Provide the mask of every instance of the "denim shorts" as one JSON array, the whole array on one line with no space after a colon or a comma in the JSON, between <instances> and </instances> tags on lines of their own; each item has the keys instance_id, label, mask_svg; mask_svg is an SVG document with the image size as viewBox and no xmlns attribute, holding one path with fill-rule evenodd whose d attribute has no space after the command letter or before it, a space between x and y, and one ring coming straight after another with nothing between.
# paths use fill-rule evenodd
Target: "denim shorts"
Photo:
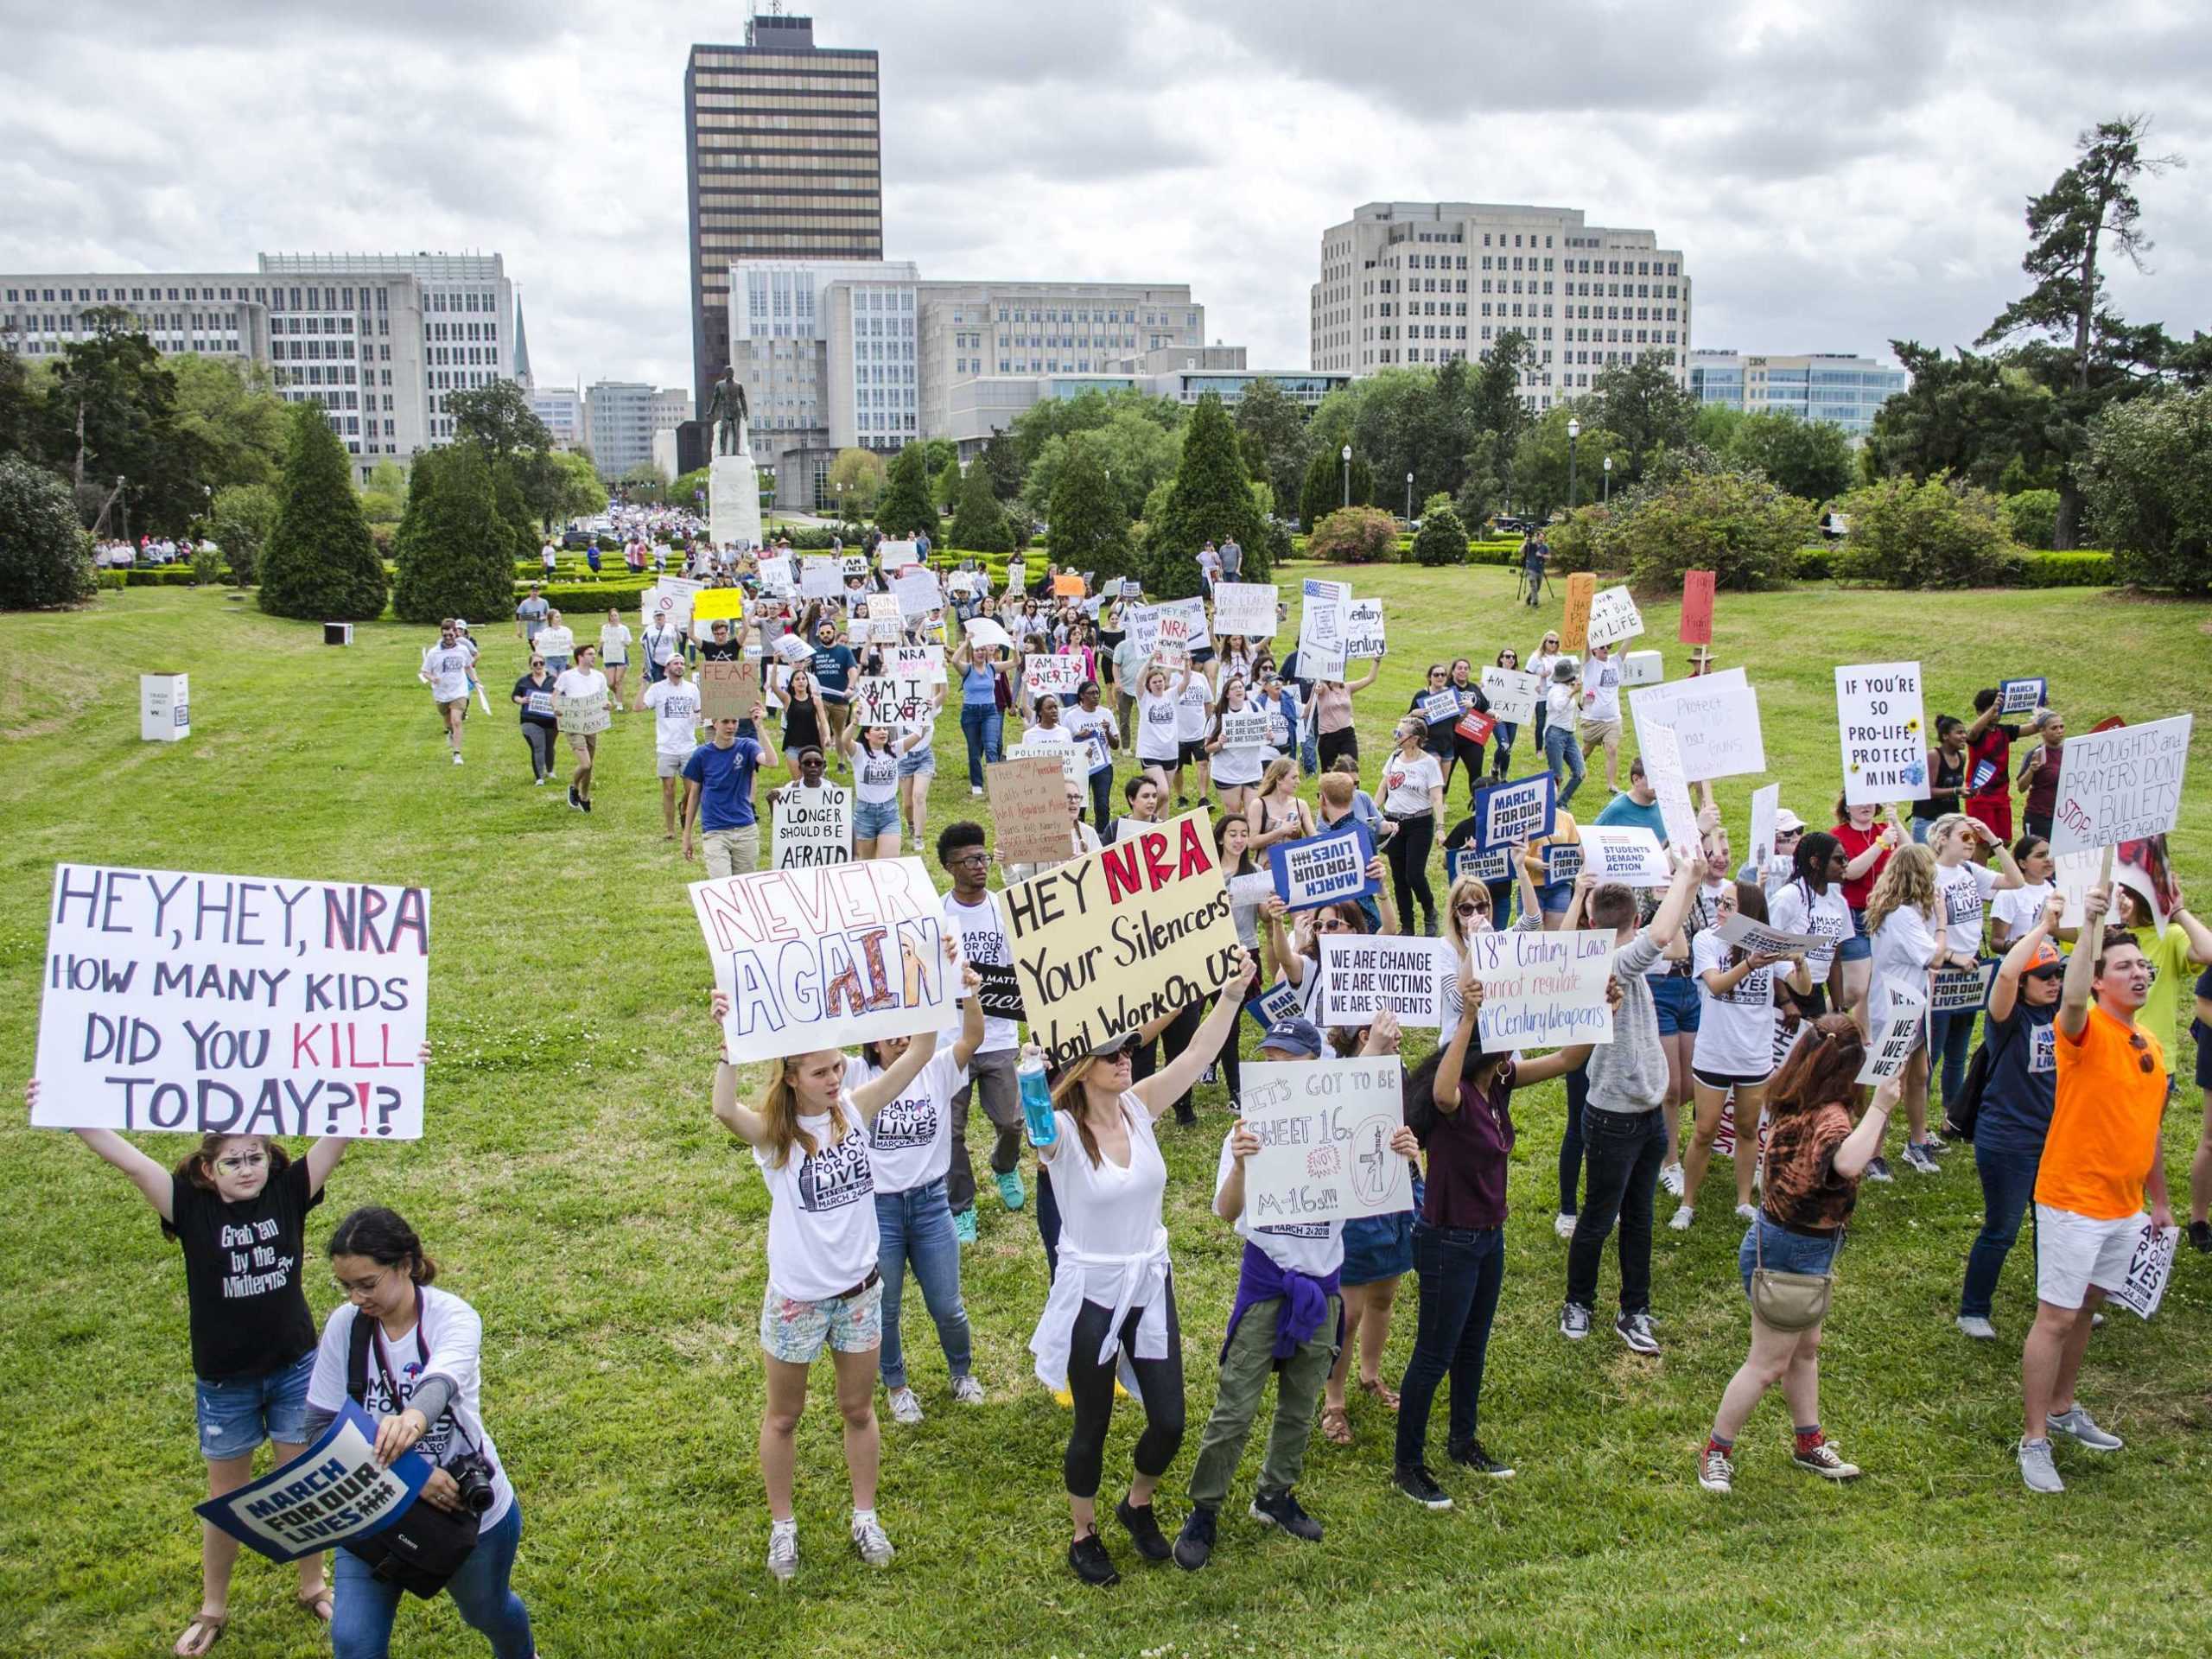
<instances>
[{"instance_id":1,"label":"denim shorts","mask_svg":"<svg viewBox=\"0 0 2212 1659\"><path fill-rule=\"evenodd\" d=\"M1657 1016L1658 1030L1662 1036L1680 1033L1694 1033L1700 1029L1701 1012L1694 980L1684 976L1650 976L1649 982Z\"/></svg>"},{"instance_id":2,"label":"denim shorts","mask_svg":"<svg viewBox=\"0 0 2212 1659\"><path fill-rule=\"evenodd\" d=\"M1344 1255L1339 1282L1347 1287L1361 1286L1405 1274L1413 1268L1412 1245L1414 1218L1425 1202L1421 1181L1415 1178L1414 1209L1405 1211L1356 1218L1344 1222L1343 1232Z\"/></svg>"},{"instance_id":3,"label":"denim shorts","mask_svg":"<svg viewBox=\"0 0 2212 1659\"><path fill-rule=\"evenodd\" d=\"M2212 1027L2201 1020L2192 1020L2190 1030L2196 1050L2195 1081L2199 1089L2212 1089Z\"/></svg>"},{"instance_id":4,"label":"denim shorts","mask_svg":"<svg viewBox=\"0 0 2212 1659\"><path fill-rule=\"evenodd\" d=\"M874 839L886 833L897 830L900 823L899 804L895 799L878 804L855 802L852 809L854 834L856 840Z\"/></svg>"},{"instance_id":5,"label":"denim shorts","mask_svg":"<svg viewBox=\"0 0 2212 1659\"><path fill-rule=\"evenodd\" d=\"M1765 1267L1773 1271L1812 1274L1831 1274L1844 1236L1840 1231L1826 1236L1814 1237L1786 1230L1762 1213L1747 1229L1738 1251L1739 1273L1745 1294L1749 1297L1758 1252L1763 1249Z\"/></svg>"},{"instance_id":6,"label":"denim shorts","mask_svg":"<svg viewBox=\"0 0 2212 1659\"><path fill-rule=\"evenodd\" d=\"M934 776L937 769L933 747L924 746L900 756L898 760L897 776L901 779L919 775Z\"/></svg>"},{"instance_id":7,"label":"denim shorts","mask_svg":"<svg viewBox=\"0 0 2212 1659\"><path fill-rule=\"evenodd\" d=\"M1854 907L1849 912L1853 925L1853 936L1839 942L1836 947L1836 958L1844 962L1872 961L1871 940L1866 931L1865 910Z\"/></svg>"},{"instance_id":8,"label":"denim shorts","mask_svg":"<svg viewBox=\"0 0 2212 1659\"><path fill-rule=\"evenodd\" d=\"M836 1352L867 1352L879 1348L881 1343L883 1287L880 1280L855 1296L806 1301L783 1297L770 1287L765 1291L760 1330L762 1348L772 1358L790 1363L810 1364L818 1357L825 1343Z\"/></svg>"},{"instance_id":9,"label":"denim shorts","mask_svg":"<svg viewBox=\"0 0 2212 1659\"><path fill-rule=\"evenodd\" d=\"M195 1413L203 1458L213 1462L249 1455L265 1440L300 1446L306 1442L307 1396L316 1355L312 1348L297 1361L270 1373L232 1378L219 1382L195 1378Z\"/></svg>"},{"instance_id":10,"label":"denim shorts","mask_svg":"<svg viewBox=\"0 0 2212 1659\"><path fill-rule=\"evenodd\" d=\"M1536 888L1539 908L1545 914L1563 914L1571 905L1574 885L1573 881L1560 881L1541 884Z\"/></svg>"}]
</instances>

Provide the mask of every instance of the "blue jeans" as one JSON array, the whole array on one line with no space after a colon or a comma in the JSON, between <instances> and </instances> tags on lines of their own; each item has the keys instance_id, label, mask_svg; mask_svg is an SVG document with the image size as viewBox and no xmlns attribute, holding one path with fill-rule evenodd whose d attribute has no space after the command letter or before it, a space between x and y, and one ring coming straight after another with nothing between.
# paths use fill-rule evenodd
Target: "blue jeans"
<instances>
[{"instance_id":1,"label":"blue jeans","mask_svg":"<svg viewBox=\"0 0 2212 1659\"><path fill-rule=\"evenodd\" d=\"M1103 836L1114 817L1112 807L1114 770L1109 765L1090 772L1088 777L1094 829Z\"/></svg>"},{"instance_id":2,"label":"blue jeans","mask_svg":"<svg viewBox=\"0 0 2212 1659\"><path fill-rule=\"evenodd\" d=\"M1976 1144L1975 1161L1984 1192L1985 1219L1969 1250L1959 1309L1961 1316L1988 1318L2001 1271L2031 1202L2041 1154L2004 1150Z\"/></svg>"},{"instance_id":3,"label":"blue jeans","mask_svg":"<svg viewBox=\"0 0 2212 1659\"><path fill-rule=\"evenodd\" d=\"M1557 1167L1560 1213L1573 1217L1579 1212L1578 1192L1584 1160L1582 1120L1587 1100L1587 1061L1564 1077L1567 1109Z\"/></svg>"},{"instance_id":4,"label":"blue jeans","mask_svg":"<svg viewBox=\"0 0 2212 1659\"><path fill-rule=\"evenodd\" d=\"M1967 1010L1929 1014L1929 1063L1932 1077L1940 1077L1940 1101L1948 1107L1962 1091L1970 1057L1973 1034L1978 1010Z\"/></svg>"},{"instance_id":5,"label":"blue jeans","mask_svg":"<svg viewBox=\"0 0 2212 1659\"><path fill-rule=\"evenodd\" d=\"M959 1246L947 1199L944 1178L902 1192L875 1194L874 1201L880 1236L878 1265L883 1280L881 1376L887 1389L904 1387L906 1380L900 1333L900 1314L906 1270L911 1263L954 1378L968 1375L971 1367L970 1330L959 1288Z\"/></svg>"},{"instance_id":6,"label":"blue jeans","mask_svg":"<svg viewBox=\"0 0 2212 1659\"><path fill-rule=\"evenodd\" d=\"M1499 1298L1503 1265L1502 1230L1433 1228L1417 1219L1413 1230L1413 1253L1419 1286L1418 1320L1414 1348L1402 1382L1395 1455L1397 1465L1422 1463L1431 1409L1437 1388L1447 1375L1452 1379L1446 1445L1461 1447L1476 1438L1479 1400L1488 1341Z\"/></svg>"},{"instance_id":7,"label":"blue jeans","mask_svg":"<svg viewBox=\"0 0 2212 1659\"><path fill-rule=\"evenodd\" d=\"M1572 721L1547 728L1543 741L1548 769L1556 780L1564 770L1571 775L1558 792L1557 805L1566 808L1586 776L1584 759Z\"/></svg>"},{"instance_id":8,"label":"blue jeans","mask_svg":"<svg viewBox=\"0 0 2212 1659\"><path fill-rule=\"evenodd\" d=\"M1002 760L1001 747L1003 715L995 704L963 704L961 710L961 725L966 742L970 787L982 788L984 761L996 763Z\"/></svg>"},{"instance_id":9,"label":"blue jeans","mask_svg":"<svg viewBox=\"0 0 2212 1659\"><path fill-rule=\"evenodd\" d=\"M233 1377L219 1382L195 1377L195 1413L203 1458L212 1462L251 1455L264 1440L296 1446L306 1444L307 1392L315 1366L315 1351L312 1348L290 1364L263 1375Z\"/></svg>"},{"instance_id":10,"label":"blue jeans","mask_svg":"<svg viewBox=\"0 0 2212 1659\"><path fill-rule=\"evenodd\" d=\"M1300 745L1299 754L1301 775L1307 778L1314 777L1319 771L1318 739L1314 728L1310 720L1306 722Z\"/></svg>"},{"instance_id":11,"label":"blue jeans","mask_svg":"<svg viewBox=\"0 0 2212 1659\"><path fill-rule=\"evenodd\" d=\"M1810 1274L1830 1274L1842 1243L1842 1232L1818 1238L1785 1230L1761 1212L1748 1228L1739 1245L1738 1262L1740 1280L1747 1298L1751 1294L1754 1271L1763 1256L1765 1267L1771 1272Z\"/></svg>"},{"instance_id":12,"label":"blue jeans","mask_svg":"<svg viewBox=\"0 0 2212 1659\"><path fill-rule=\"evenodd\" d=\"M528 1611L509 1585L511 1571L521 1535L521 1513L518 1500L497 1525L480 1535L474 1548L445 1588L465 1621L488 1638L495 1659L532 1659L534 1645ZM329 1629L334 1659L388 1659L391 1630L404 1592L375 1579L369 1565L343 1548L332 1552L334 1617Z\"/></svg>"}]
</instances>

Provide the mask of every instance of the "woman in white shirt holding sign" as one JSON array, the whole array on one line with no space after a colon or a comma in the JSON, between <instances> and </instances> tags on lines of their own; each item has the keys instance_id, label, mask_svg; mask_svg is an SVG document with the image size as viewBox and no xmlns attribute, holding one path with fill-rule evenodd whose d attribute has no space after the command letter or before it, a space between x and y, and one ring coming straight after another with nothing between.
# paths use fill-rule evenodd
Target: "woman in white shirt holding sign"
<instances>
[{"instance_id":1,"label":"woman in white shirt holding sign","mask_svg":"<svg viewBox=\"0 0 2212 1659\"><path fill-rule=\"evenodd\" d=\"M632 642L632 632L622 620L618 608L610 607L605 622L601 628L600 652L602 668L609 682L611 711L620 711L623 683L628 664L629 649Z\"/></svg>"},{"instance_id":2,"label":"woman in white shirt holding sign","mask_svg":"<svg viewBox=\"0 0 2212 1659\"><path fill-rule=\"evenodd\" d=\"M1251 959L1239 948L1213 1010L1188 1048L1141 1083L1130 1082L1134 1031L1101 1046L1065 1067L1053 1088L1055 1139L1038 1153L1050 1171L1061 1225L1053 1286L1030 1344L1038 1376L1049 1390L1071 1394L1074 1417L1063 1467L1074 1536L1068 1555L1071 1569L1086 1583L1110 1586L1120 1575L1097 1533L1095 1503L1113 1410L1117 1361L1142 1404L1147 1424L1134 1451L1134 1478L1115 1513L1146 1560L1165 1562L1173 1550L1152 1510L1154 1492L1180 1446L1185 1423L1181 1344L1162 1210L1166 1171L1152 1125L1190 1087L1231 1033L1254 972Z\"/></svg>"},{"instance_id":3,"label":"woman in white shirt holding sign","mask_svg":"<svg viewBox=\"0 0 2212 1659\"><path fill-rule=\"evenodd\" d=\"M1870 1044L1879 1035L1891 987L1925 1001L1930 993L1930 969L1948 955L1948 941L1935 882L1936 862L1927 846L1909 843L1897 848L1874 881L1865 912L1866 927L1872 942L1871 979L1864 1008ZM1915 1046L1900 1077L1910 1129L1904 1159L1909 1166L1923 1175L1940 1173L1928 1134L1929 1057L1925 1014L1917 1017ZM1878 1160L1869 1179L1888 1179L1887 1167Z\"/></svg>"},{"instance_id":4,"label":"woman in white shirt holding sign","mask_svg":"<svg viewBox=\"0 0 2212 1659\"><path fill-rule=\"evenodd\" d=\"M1156 768L1179 793L1181 762L1178 735L1178 700L1192 677L1186 664L1172 677L1155 655L1147 664L1140 677L1135 715L1136 753L1141 768Z\"/></svg>"},{"instance_id":5,"label":"woman in white shirt holding sign","mask_svg":"<svg viewBox=\"0 0 2212 1659\"><path fill-rule=\"evenodd\" d=\"M1224 720L1232 715L1249 724L1266 719L1263 712L1248 701L1244 678L1232 676L1225 681L1211 719L1211 733L1205 748L1211 759L1211 781L1220 787L1223 814L1232 817L1243 814L1261 781L1267 746L1263 737L1256 743L1224 744Z\"/></svg>"},{"instance_id":6,"label":"woman in white shirt holding sign","mask_svg":"<svg viewBox=\"0 0 2212 1659\"><path fill-rule=\"evenodd\" d=\"M846 728L838 743L853 770L855 798L853 812L855 859L898 858L901 843L898 768L901 756L921 741L921 733L914 730L894 742L893 728L885 725L861 726L857 721Z\"/></svg>"},{"instance_id":7,"label":"woman in white shirt holding sign","mask_svg":"<svg viewBox=\"0 0 2212 1659\"><path fill-rule=\"evenodd\" d=\"M797 1573L798 1548L792 1497L797 1424L805 1407L810 1366L825 1345L830 1348L854 1503L849 1535L868 1565L887 1566L894 1550L874 1511L880 1444L873 1401L883 1317L873 1168L866 1141L874 1117L908 1090L931 1057L932 1048L916 1042L864 1084L846 1088L847 1056L836 1047L791 1054L771 1062L771 1081L756 1105L739 1102L737 1068L724 1058L715 1071L713 1095L714 1116L752 1149L770 1194L766 1281L760 1329L768 1382L758 1451L772 1522L766 1566L779 1580ZM728 1011L728 998L717 990L712 1002L718 1026ZM981 982L971 970L963 976L963 994L974 998ZM957 945L946 939L946 962L957 961Z\"/></svg>"},{"instance_id":8,"label":"woman in white shirt holding sign","mask_svg":"<svg viewBox=\"0 0 2212 1659\"><path fill-rule=\"evenodd\" d=\"M1735 915L1769 925L1764 891L1754 883L1727 882L1714 893L1712 925L1694 935L1692 965L1701 1011L1694 1039L1692 1072L1694 1115L1693 1139L1683 1153L1681 1200L1669 1224L1675 1231L1689 1229L1725 1109L1732 1094L1736 1148L1733 1158L1738 1219L1755 1219L1751 1200L1759 1123L1774 1064L1776 969L1788 964L1788 982L1799 995L1809 995L1814 984L1803 953L1749 952L1719 936L1717 929Z\"/></svg>"}]
</instances>

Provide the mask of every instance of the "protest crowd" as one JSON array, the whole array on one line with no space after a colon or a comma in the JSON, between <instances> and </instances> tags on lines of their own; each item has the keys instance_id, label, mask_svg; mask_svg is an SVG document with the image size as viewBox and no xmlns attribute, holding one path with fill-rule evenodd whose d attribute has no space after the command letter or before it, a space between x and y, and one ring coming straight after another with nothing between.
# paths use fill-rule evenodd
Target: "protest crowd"
<instances>
[{"instance_id":1,"label":"protest crowd","mask_svg":"<svg viewBox=\"0 0 2212 1659\"><path fill-rule=\"evenodd\" d=\"M2105 782L2119 741L2172 753L2158 709L2070 734L2044 681L1923 688L1916 662L1837 666L1841 786L1767 783L1755 687L1712 658L1710 575L1688 677L1667 680L1630 594L1570 577L1560 625L1426 669L1380 753L1354 730L1389 649L1382 607L1338 582L1247 582L1235 542L1200 551L1191 597L1164 598L1016 555L1003 581L919 539L822 554L715 547L674 512L623 518L607 551L654 580L639 610L564 616L532 588L511 618L449 619L420 660L448 765L464 764L466 723L511 685L530 781L589 815L603 748L647 742L715 976L712 1116L750 1152L770 1203L759 1334L768 1386L758 1435L770 1574L799 1573L798 1428L827 1349L859 1557L888 1566L895 1519L879 1509L880 1396L896 1434L926 1422L917 1374L941 1359L955 1407L988 1408L971 1331L1025 1335L962 1295L961 1253L1008 1215L1033 1220L1044 1312L1027 1336L1037 1382L1065 1408L1069 1569L1103 1586L1127 1560L1206 1567L1271 1377L1275 1395L1249 1516L1302 1541L1325 1536L1297 1490L1312 1439L1352 1446L1351 1391L1396 1414L1376 1477L1431 1511L1452 1508L1448 1479L1511 1478L1519 1448L1481 1410L1485 1357L1503 1290L1516 1091L1558 1080L1569 1105L1556 1154L1557 1336L1662 1353L1652 1262L1667 1230L1738 1226L1747 1346L1680 1478L1729 1493L1745 1427L1778 1387L1793 1466L1834 1483L1859 1477L1821 1414L1821 1334L1863 1183L1979 1179L1986 1217L1957 1283L1956 1339L2021 1344L2019 1480L2052 1495L2073 1456L2122 1449L2074 1385L2107 1303L2150 1318L2180 1241L2212 1252L2212 931L2189 910L2164 844L2173 813ZM483 1412L479 1311L437 1287L429 1239L387 1208L352 1209L325 1251L345 1299L318 1331L296 1272L241 1278L240 1238L298 1264L347 1141L208 1133L172 1172L106 1127L54 1118L124 1173L183 1245L209 1508L245 1489L263 1438L284 1464L356 1422L365 1482L415 1464L416 1503L470 1523L445 1560L391 1565L392 1545L283 1554L211 1515L201 1607L175 1650L204 1653L222 1632L239 1539L299 1565L299 1595L344 1655L383 1653L410 1570L510 1659L532 1653L529 1614L510 1586L522 1509ZM1231 1306L1179 1301L1160 1136L1219 1136L1211 1217L1242 1243ZM2157 1154L2168 1096L2193 1084L2207 1116L2183 1216ZM991 818L931 822L938 743L960 743L946 761ZM1218 1370L1214 1403L1179 1481L1190 1366ZM2031 1220L2035 1299L1999 1301L2001 1268ZM1403 1371L1382 1369L1402 1286L1415 1328ZM1116 1412L1142 1419L1128 1470L1107 1470ZM1720 795L1751 796L1748 845L1731 845ZM912 1363L910 1275L938 1354ZM35 1122L64 1084L34 1084Z\"/></svg>"}]
</instances>

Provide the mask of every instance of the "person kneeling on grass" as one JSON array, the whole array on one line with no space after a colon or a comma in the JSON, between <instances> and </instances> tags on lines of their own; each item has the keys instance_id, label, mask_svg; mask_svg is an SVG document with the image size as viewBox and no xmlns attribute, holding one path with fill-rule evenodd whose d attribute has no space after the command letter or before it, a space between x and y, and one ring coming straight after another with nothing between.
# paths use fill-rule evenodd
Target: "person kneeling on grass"
<instances>
[{"instance_id":1,"label":"person kneeling on grass","mask_svg":"<svg viewBox=\"0 0 2212 1659\"><path fill-rule=\"evenodd\" d=\"M1319 1541L1322 1526L1305 1512L1294 1495L1317 1407L1343 1336L1343 1305L1338 1277L1344 1257L1342 1218L1280 1226L1256 1226L1246 1209L1246 1160L1260 1148L1257 1137L1240 1117L1222 1146L1213 1210L1245 1240L1238 1282L1220 1356L1221 1379L1215 1408L1204 1430L1191 1484L1192 1508L1173 1548L1176 1564L1189 1572L1206 1566L1216 1541L1217 1518L1246 1445L1268 1376L1277 1376L1276 1409L1250 1516L1304 1541ZM1321 1032L1306 1019L1288 1018L1272 1025L1259 1045L1262 1061L1306 1061L1321 1058L1325 1050ZM1418 1151L1412 1132L1402 1125L1390 1138L1391 1149L1410 1160Z\"/></svg>"},{"instance_id":2,"label":"person kneeling on grass","mask_svg":"<svg viewBox=\"0 0 2212 1659\"><path fill-rule=\"evenodd\" d=\"M848 1058L836 1047L785 1056L772 1063L772 1077L757 1106L738 1101L738 1070L725 1057L715 1069L713 1116L752 1149L769 1191L768 1264L760 1330L768 1381L758 1449L772 1522L766 1564L779 1580L794 1576L799 1559L793 1491L797 1426L806 1402L810 1367L826 1345L830 1349L853 1499L850 1538L866 1564L884 1567L895 1553L874 1510L880 1447L873 1397L882 1332L882 1281L879 1268L879 1224L868 1136L874 1118L912 1084L931 1057L932 1046L911 1042L889 1066L855 1087L846 1088ZM717 1026L728 1014L728 998L717 990L712 1002ZM963 994L973 999L981 983L971 969L963 976ZM946 963L957 962L957 947L946 941Z\"/></svg>"},{"instance_id":3,"label":"person kneeling on grass","mask_svg":"<svg viewBox=\"0 0 2212 1659\"><path fill-rule=\"evenodd\" d=\"M1820 1425L1817 1363L1823 1321L1788 1329L1763 1319L1754 1271L1830 1277L1859 1190L1902 1091L1901 1077L1885 1079L1855 1128L1848 1103L1866 1055L1863 1035L1850 1016L1831 1015L1815 1020L1782 1069L1769 1096L1762 1205L1738 1252L1741 1277L1752 1305L1751 1351L1727 1386L1699 1461L1698 1479L1704 1490L1725 1495L1732 1490L1734 1440L1765 1392L1780 1383L1795 1427L1794 1461L1797 1466L1829 1480L1852 1480L1861 1473L1826 1440ZM1749 1144L1739 1141L1739 1156L1749 1159Z\"/></svg>"}]
</instances>

